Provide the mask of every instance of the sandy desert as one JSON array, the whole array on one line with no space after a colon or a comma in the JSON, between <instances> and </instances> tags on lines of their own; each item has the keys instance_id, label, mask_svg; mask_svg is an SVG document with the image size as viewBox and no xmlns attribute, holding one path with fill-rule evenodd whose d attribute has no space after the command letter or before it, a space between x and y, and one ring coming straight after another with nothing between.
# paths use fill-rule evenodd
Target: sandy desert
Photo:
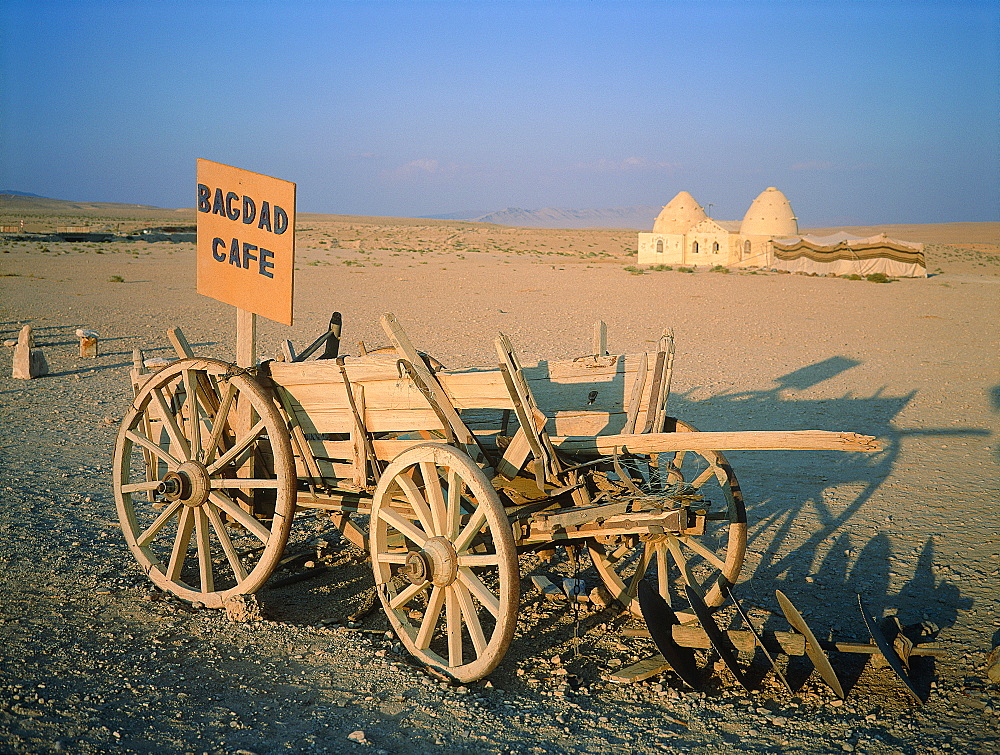
<instances>
[{"instance_id":1,"label":"sandy desert","mask_svg":"<svg viewBox=\"0 0 1000 755\"><path fill-rule=\"evenodd\" d=\"M302 348L322 332L332 310L344 313L344 351L384 343L377 318L393 311L417 346L451 367L495 364L492 342L498 331L510 335L525 361L590 354L592 323L606 321L612 353L641 352L672 327L678 344L669 410L703 430L848 430L878 437L884 450L874 455L821 452L733 452L728 455L748 501L749 543L737 597L780 629L774 589L789 593L822 638L868 640L856 603L859 593L875 613L933 625L946 656L915 670L928 700L913 706L887 669L839 657L850 691L843 705L799 663L794 699L772 688L747 694L722 672L708 693L687 692L671 673L632 685L608 683L606 673L654 651L648 639L621 636L618 624L545 602L531 588L524 563L523 614L511 651L486 683L454 688L429 676L397 653L378 610L349 627L346 619L371 597L371 576L359 551L331 546L326 575L260 594L268 620L239 624L152 593L121 538L111 488L111 455L117 426L132 400L128 374L134 347L151 356L172 356L164 331L179 325L198 354L233 360L235 310L195 293L193 243L0 241L0 341L31 324L51 374L34 380L12 380L8 348L0 376L0 752L434 752L937 753L1000 753L1000 689L986 680L985 655L1000 642L1000 222L846 228L858 236L881 232L926 244L928 278L879 283L748 271L633 271L636 231L527 229L450 221L299 215L294 326L259 322L259 353L270 358L285 338ZM147 226L194 224L194 210L23 205L0 208L0 225L26 218L51 227L81 224L122 233ZM100 333L100 356L81 360L73 330L84 327ZM310 518L294 536L309 542L329 524Z\"/></svg>"}]
</instances>

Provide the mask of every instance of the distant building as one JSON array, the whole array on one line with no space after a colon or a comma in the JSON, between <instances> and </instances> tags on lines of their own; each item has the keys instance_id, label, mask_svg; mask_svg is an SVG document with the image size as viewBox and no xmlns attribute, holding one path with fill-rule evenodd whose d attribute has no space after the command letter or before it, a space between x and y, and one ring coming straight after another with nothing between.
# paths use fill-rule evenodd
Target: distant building
<instances>
[{"instance_id":1,"label":"distant building","mask_svg":"<svg viewBox=\"0 0 1000 755\"><path fill-rule=\"evenodd\" d=\"M775 187L769 187L754 200L741 222L713 220L687 191L681 191L665 206L656 219L652 233L640 233L638 237L638 264L656 264L740 267L769 267L773 259L772 241L776 238L785 238L798 236L797 219L785 195Z\"/></svg>"}]
</instances>

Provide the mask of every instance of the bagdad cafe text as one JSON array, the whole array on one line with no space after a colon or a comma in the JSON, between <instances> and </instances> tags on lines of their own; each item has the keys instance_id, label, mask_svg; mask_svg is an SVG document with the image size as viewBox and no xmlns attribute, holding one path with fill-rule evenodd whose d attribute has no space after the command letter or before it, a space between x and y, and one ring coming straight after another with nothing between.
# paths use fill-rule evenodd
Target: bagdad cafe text
<instances>
[{"instance_id":1,"label":"bagdad cafe text","mask_svg":"<svg viewBox=\"0 0 1000 755\"><path fill-rule=\"evenodd\" d=\"M199 293L286 325L292 325L296 185L294 183L199 158L197 170L197 289Z\"/></svg>"}]
</instances>

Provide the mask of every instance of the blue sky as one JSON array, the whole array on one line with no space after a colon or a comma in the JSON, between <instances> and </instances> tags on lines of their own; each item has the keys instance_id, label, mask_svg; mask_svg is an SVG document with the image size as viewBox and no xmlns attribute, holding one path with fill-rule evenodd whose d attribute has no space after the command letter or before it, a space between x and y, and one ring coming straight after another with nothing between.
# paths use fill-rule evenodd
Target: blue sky
<instances>
[{"instance_id":1,"label":"blue sky","mask_svg":"<svg viewBox=\"0 0 1000 755\"><path fill-rule=\"evenodd\" d=\"M194 206L195 158L204 157L297 182L299 211L410 216L519 207L591 208L664 204L680 190L688 190L719 219L740 219L757 193L773 184L788 195L803 227L822 225L1000 220L1000 6L993 2L928 2L608 1L422 2L85 1L7 0L0 4L0 187L64 199L145 203L166 207Z\"/></svg>"}]
</instances>

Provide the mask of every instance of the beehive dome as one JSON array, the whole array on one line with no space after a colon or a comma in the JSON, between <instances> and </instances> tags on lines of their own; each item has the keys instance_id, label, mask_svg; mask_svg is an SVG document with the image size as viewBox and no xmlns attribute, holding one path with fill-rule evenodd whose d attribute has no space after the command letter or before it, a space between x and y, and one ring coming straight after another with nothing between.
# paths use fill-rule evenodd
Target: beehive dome
<instances>
[{"instance_id":1,"label":"beehive dome","mask_svg":"<svg viewBox=\"0 0 1000 755\"><path fill-rule=\"evenodd\" d=\"M767 187L753 202L744 217L740 227L740 235L747 236L788 237L798 235L797 220L788 200L782 192L774 187Z\"/></svg>"},{"instance_id":2,"label":"beehive dome","mask_svg":"<svg viewBox=\"0 0 1000 755\"><path fill-rule=\"evenodd\" d=\"M693 226L708 216L688 191L681 191L664 207L654 222L653 233L664 234L684 234Z\"/></svg>"}]
</instances>

